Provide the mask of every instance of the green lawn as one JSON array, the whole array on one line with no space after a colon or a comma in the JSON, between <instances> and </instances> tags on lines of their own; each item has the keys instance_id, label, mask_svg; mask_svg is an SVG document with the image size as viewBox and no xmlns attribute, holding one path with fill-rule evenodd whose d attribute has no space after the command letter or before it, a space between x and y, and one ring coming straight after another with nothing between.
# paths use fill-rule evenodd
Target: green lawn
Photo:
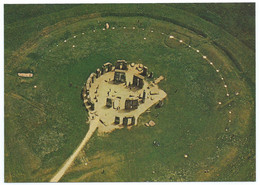
<instances>
[{"instance_id":1,"label":"green lawn","mask_svg":"<svg viewBox=\"0 0 260 185\"><path fill-rule=\"evenodd\" d=\"M48 181L76 148L88 130L87 119L88 115L81 99L81 90L89 75L107 61L114 63L118 59L124 59L130 62L143 63L158 77L162 74L166 79L160 83L160 87L168 94L162 109L151 108L151 113L145 113L138 119L138 126L128 129L117 130L109 134L103 135L94 134L80 155L61 181L210 181L255 181L255 89L254 15L248 13L255 4L218 4L214 6L210 4L172 4L168 6L164 4L130 5L5 5L5 182ZM19 79L16 72L34 72L33 79ZM199 53L173 39L169 39L170 34L200 50ZM245 14L249 24L246 28L238 23L238 17ZM200 53L206 55L220 71L219 73L203 59ZM158 124L152 128L145 128L144 123L152 119ZM224 77L231 97L227 97L223 82L220 75ZM227 16L218 13L223 7L231 10ZM109 30L101 30L107 21L111 25ZM244 7L243 14L232 14L232 10L237 12ZM212 10L212 14L200 14L206 9ZM153 145L154 139L160 143L159 148ZM220 21L228 16L230 20ZM35 12L32 7L41 10ZM87 167L82 161L88 161ZM244 35L247 39L238 38ZM234 23L227 26L228 21ZM189 158L183 158L186 153ZM222 104L218 105L219 100Z\"/></svg>"}]
</instances>

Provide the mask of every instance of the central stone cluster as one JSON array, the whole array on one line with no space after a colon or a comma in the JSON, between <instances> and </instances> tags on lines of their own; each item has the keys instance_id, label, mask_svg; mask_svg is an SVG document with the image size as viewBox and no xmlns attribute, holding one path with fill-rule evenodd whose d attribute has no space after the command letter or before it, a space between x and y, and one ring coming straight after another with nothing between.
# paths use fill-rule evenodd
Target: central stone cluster
<instances>
[{"instance_id":1,"label":"central stone cluster","mask_svg":"<svg viewBox=\"0 0 260 185\"><path fill-rule=\"evenodd\" d=\"M99 122L105 127L111 128L115 125L129 126L137 124L137 118L150 107L161 100L166 97L166 93L158 88L157 83L163 78L162 76L156 80L152 81L153 76L153 72L148 72L148 68L140 64L131 63L130 65L124 60L118 60L114 66L110 63L105 63L101 69L97 69L95 73L91 73L83 89L83 94L84 103L89 113L89 120L99 119ZM150 79L150 84L145 80L146 78Z\"/></svg>"}]
</instances>

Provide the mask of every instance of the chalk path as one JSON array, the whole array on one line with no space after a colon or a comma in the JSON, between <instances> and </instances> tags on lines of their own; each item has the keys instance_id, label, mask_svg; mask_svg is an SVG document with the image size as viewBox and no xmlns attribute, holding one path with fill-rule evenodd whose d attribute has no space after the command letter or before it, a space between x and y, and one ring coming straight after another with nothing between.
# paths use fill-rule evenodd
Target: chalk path
<instances>
[{"instance_id":1,"label":"chalk path","mask_svg":"<svg viewBox=\"0 0 260 185\"><path fill-rule=\"evenodd\" d=\"M88 131L86 135L78 147L71 156L67 159L59 170L55 175L50 181L51 182L58 182L62 177L67 170L71 165L73 162L85 145L89 140L97 128L98 126L98 119L94 119L96 120L91 120L90 126Z\"/></svg>"}]
</instances>

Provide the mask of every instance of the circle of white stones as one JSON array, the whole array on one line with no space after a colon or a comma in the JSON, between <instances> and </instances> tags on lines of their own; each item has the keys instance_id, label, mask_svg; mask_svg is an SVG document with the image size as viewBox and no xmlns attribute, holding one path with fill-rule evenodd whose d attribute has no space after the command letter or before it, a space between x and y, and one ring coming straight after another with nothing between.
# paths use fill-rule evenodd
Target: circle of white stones
<instances>
[{"instance_id":1,"label":"circle of white stones","mask_svg":"<svg viewBox=\"0 0 260 185\"><path fill-rule=\"evenodd\" d=\"M230 93L226 82L222 74L218 68L215 65L206 55L202 54L200 50L196 48L195 48L189 44L187 44L184 40L180 39L179 39L173 35L168 35L164 33L161 32L160 34L163 35L167 35L169 38L174 40L194 51L198 54L201 55L202 59L206 61L212 67L213 67L216 72L219 76L223 83L223 87L225 88L225 92L226 92L225 96L230 100ZM232 122L231 111L231 104L229 104L230 109L228 111L228 123L230 123ZM92 33L94 33L97 31L99 31L99 29L94 29L93 28ZM63 41L63 44L67 43L70 39L67 39ZM217 105L219 105L219 107L222 103L221 101L217 101ZM102 31L106 31L108 29L102 28L101 29ZM133 26L131 30L135 30L137 28ZM77 34L73 36L74 39L77 38ZM240 92L236 92L235 95L238 96ZM114 25L112 28L113 30L117 28ZM154 30L153 30L148 31L153 34ZM71 46L74 48L77 46L74 44ZM125 27L124 25L123 29L127 29L126 25ZM83 33L80 35L88 35L84 33ZM147 35L144 39L145 40L147 39ZM58 43L56 46L60 46ZM142 28L143 31L146 29ZM51 52L51 50L48 51Z\"/></svg>"}]
</instances>

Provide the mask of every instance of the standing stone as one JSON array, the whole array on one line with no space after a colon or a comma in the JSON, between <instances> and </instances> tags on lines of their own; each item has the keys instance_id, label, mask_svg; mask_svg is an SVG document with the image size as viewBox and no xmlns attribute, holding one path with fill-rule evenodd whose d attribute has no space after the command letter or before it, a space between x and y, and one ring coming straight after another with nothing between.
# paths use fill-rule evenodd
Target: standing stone
<instances>
[{"instance_id":1,"label":"standing stone","mask_svg":"<svg viewBox=\"0 0 260 185\"><path fill-rule=\"evenodd\" d=\"M144 103L145 102L146 94L145 90L143 91L142 102Z\"/></svg>"}]
</instances>

